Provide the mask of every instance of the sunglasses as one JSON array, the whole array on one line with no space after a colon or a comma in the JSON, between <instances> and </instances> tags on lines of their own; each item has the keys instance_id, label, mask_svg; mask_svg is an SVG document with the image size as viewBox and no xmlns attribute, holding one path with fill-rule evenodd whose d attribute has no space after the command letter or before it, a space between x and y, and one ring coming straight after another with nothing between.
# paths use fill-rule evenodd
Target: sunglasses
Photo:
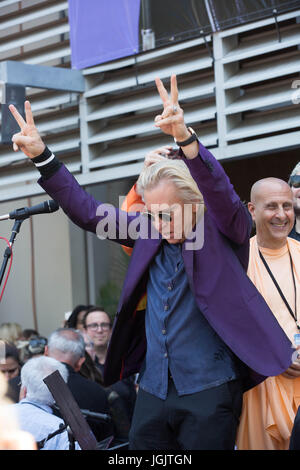
<instances>
[{"instance_id":1,"label":"sunglasses","mask_svg":"<svg viewBox=\"0 0 300 470\"><path fill-rule=\"evenodd\" d=\"M47 339L43 337L39 337L35 338L31 338L27 347L29 352L33 354L36 354L43 353L47 344Z\"/></svg>"},{"instance_id":2,"label":"sunglasses","mask_svg":"<svg viewBox=\"0 0 300 470\"><path fill-rule=\"evenodd\" d=\"M159 212L156 214L146 211L145 211L141 214L146 217L147 217L153 222L154 222L156 217L158 217L161 222L170 223L172 220L173 216L171 213L167 212Z\"/></svg>"},{"instance_id":3,"label":"sunglasses","mask_svg":"<svg viewBox=\"0 0 300 470\"><path fill-rule=\"evenodd\" d=\"M292 187L296 188L300 188L300 175L293 175L295 176L291 176L289 180L289 185Z\"/></svg>"}]
</instances>

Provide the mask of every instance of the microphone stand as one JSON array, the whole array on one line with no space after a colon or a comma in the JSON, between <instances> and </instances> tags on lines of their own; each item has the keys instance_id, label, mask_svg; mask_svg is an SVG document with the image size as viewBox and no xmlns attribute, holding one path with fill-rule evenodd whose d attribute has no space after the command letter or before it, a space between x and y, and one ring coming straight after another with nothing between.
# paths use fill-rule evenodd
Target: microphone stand
<instances>
[{"instance_id":1,"label":"microphone stand","mask_svg":"<svg viewBox=\"0 0 300 470\"><path fill-rule=\"evenodd\" d=\"M4 254L4 258L0 272L0 287L2 282L7 265L8 261L11 256L12 252L12 247L16 237L17 233L19 233L22 222L26 219L35 214L49 213L54 212L59 209L59 205L54 200L50 200L40 204L31 208L26 207L18 209L8 214L0 216L0 220L15 219L15 222L12 230L12 234L10 240L10 247L7 247ZM31 210L34 209L34 211Z\"/></svg>"},{"instance_id":2,"label":"microphone stand","mask_svg":"<svg viewBox=\"0 0 300 470\"><path fill-rule=\"evenodd\" d=\"M20 230L22 222L26 219L22 218L24 219L16 219L14 223L11 236L9 242L11 247L7 247L4 253L4 257L1 268L0 273L0 287L2 282L8 262L12 254L12 247L15 241L16 237Z\"/></svg>"}]
</instances>

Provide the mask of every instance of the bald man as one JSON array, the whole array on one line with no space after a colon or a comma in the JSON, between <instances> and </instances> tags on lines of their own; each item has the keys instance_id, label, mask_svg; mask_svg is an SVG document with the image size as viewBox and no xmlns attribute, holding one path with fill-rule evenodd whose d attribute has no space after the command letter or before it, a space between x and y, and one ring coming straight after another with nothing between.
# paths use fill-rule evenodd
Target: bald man
<instances>
[{"instance_id":1,"label":"bald man","mask_svg":"<svg viewBox=\"0 0 300 470\"><path fill-rule=\"evenodd\" d=\"M283 330L295 347L299 346L300 322L300 243L288 236L294 224L293 195L290 187L285 181L275 178L268 178L257 181L253 186L251 192L251 202L247 205L256 226L256 235L250 239L250 251L248 275L263 296ZM297 361L297 353L290 350L293 361L292 365L281 375L267 378L264 382L244 394L243 406L237 440L238 449L245 450L284 450L289 448L289 442L294 420L300 401L300 365Z\"/></svg>"}]
</instances>

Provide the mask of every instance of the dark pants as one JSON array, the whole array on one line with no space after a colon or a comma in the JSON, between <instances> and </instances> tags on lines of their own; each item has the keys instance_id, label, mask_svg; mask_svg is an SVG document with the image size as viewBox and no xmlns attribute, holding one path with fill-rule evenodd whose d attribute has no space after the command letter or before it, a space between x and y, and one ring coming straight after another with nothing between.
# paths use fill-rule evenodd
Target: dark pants
<instances>
[{"instance_id":1,"label":"dark pants","mask_svg":"<svg viewBox=\"0 0 300 470\"><path fill-rule=\"evenodd\" d=\"M165 401L141 389L138 393L132 424L129 436L129 445L131 450L168 450L172 449L181 450L234 450L236 434L242 406L242 389L241 382L237 380L231 381L211 389L188 395L178 397L173 381L169 378L169 391Z\"/></svg>"}]
</instances>

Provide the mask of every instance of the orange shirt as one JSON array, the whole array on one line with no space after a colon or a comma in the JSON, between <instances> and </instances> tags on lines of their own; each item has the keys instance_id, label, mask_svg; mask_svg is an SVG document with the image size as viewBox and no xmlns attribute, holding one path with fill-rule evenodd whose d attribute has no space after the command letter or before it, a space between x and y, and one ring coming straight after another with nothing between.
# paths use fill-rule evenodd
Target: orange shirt
<instances>
[{"instance_id":1,"label":"orange shirt","mask_svg":"<svg viewBox=\"0 0 300 470\"><path fill-rule=\"evenodd\" d=\"M300 401L300 377L295 379L288 379L280 375L275 377L268 377L264 382L244 393L243 406L237 437L237 449L242 450L288 450L290 437L295 417ZM258 250L256 236L250 240L250 254L248 272L249 277L263 296L282 328L294 344L294 334L299 333L295 322L288 310L260 258ZM300 316L300 243L295 240L288 238L287 245L279 250L260 249L274 276L293 311L295 310L295 294L290 264L289 251L290 251L294 266L294 273L297 290L297 311ZM291 348L291 360L293 351Z\"/></svg>"},{"instance_id":2,"label":"orange shirt","mask_svg":"<svg viewBox=\"0 0 300 470\"><path fill-rule=\"evenodd\" d=\"M121 207L121 209L127 212L135 212L142 211L144 204L141 197L136 191L136 184L134 184L134 185L129 192L126 197ZM122 246L123 250L130 256L132 252L132 248L126 247L127 246Z\"/></svg>"}]
</instances>

